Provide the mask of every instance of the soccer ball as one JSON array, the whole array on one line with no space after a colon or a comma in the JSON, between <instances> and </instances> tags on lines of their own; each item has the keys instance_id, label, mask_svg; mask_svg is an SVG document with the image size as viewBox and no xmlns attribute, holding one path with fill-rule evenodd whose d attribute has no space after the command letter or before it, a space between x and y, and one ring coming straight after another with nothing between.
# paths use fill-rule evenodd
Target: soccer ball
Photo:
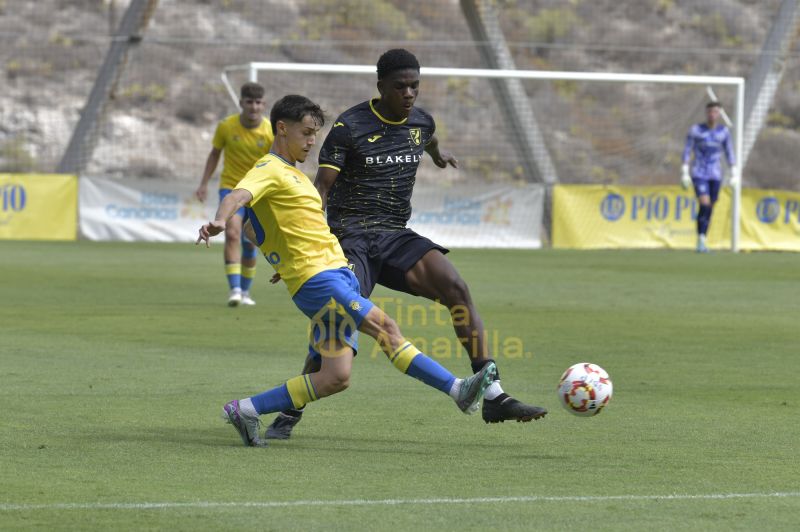
<instances>
[{"instance_id":1,"label":"soccer ball","mask_svg":"<svg viewBox=\"0 0 800 532\"><path fill-rule=\"evenodd\" d=\"M613 386L608 374L604 369L597 365L590 363L579 363L568 368L561 377L558 387L559 399L566 410L575 415L587 417L597 415L608 403L612 396Z\"/></svg>"}]
</instances>

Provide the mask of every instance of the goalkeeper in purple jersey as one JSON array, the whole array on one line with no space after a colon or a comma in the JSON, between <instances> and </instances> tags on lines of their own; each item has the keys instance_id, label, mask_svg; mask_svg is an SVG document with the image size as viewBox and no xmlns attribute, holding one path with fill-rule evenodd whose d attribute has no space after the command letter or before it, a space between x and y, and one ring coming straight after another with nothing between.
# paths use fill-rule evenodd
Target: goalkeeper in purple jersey
<instances>
[{"instance_id":1,"label":"goalkeeper in purple jersey","mask_svg":"<svg viewBox=\"0 0 800 532\"><path fill-rule=\"evenodd\" d=\"M697 229L698 235L697 252L707 252L706 235L711 218L713 207L717 200L723 176L721 165L722 152L724 151L731 173L730 186L738 185L739 175L733 151L731 133L725 125L719 123L721 107L719 102L714 101L706 104L706 122L693 125L689 130L682 158L682 185L686 189L693 184L699 203L697 218ZM690 168L690 156L693 151L694 159Z\"/></svg>"}]
</instances>

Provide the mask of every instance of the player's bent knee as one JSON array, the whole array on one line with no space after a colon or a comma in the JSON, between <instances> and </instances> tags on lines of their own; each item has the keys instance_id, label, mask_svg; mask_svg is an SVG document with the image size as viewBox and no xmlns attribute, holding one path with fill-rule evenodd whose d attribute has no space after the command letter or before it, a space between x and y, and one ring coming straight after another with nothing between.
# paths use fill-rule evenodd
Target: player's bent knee
<instances>
[{"instance_id":1,"label":"player's bent knee","mask_svg":"<svg viewBox=\"0 0 800 532\"><path fill-rule=\"evenodd\" d=\"M350 384L350 371L329 371L319 373L320 379L317 385L317 391L321 397L335 394L346 390Z\"/></svg>"},{"instance_id":2,"label":"player's bent knee","mask_svg":"<svg viewBox=\"0 0 800 532\"><path fill-rule=\"evenodd\" d=\"M226 228L225 233L225 238L226 242L230 242L237 245L241 243L241 232L237 229L230 229Z\"/></svg>"}]
</instances>

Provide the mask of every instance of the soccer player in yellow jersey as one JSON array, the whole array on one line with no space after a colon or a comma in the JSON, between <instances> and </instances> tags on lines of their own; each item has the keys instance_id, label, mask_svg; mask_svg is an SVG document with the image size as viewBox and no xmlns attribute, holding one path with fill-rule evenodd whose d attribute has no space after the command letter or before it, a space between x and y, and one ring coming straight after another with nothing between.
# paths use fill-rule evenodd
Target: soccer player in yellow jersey
<instances>
[{"instance_id":1,"label":"soccer player in yellow jersey","mask_svg":"<svg viewBox=\"0 0 800 532\"><path fill-rule=\"evenodd\" d=\"M196 192L197 198L204 203L207 197L207 186L218 164L220 156L224 153L224 161L220 179L219 195L220 201L232 190L260 158L269 153L273 140L273 133L270 123L263 115L265 109L264 88L256 83L248 82L241 87L240 100L241 113L228 116L218 124L212 143L213 147L208 156L201 182ZM240 209L226 226L224 255L226 274L230 288L228 306L256 305L250 294L250 289L255 274L257 253L256 247L242 235L242 226L247 217L245 209Z\"/></svg>"},{"instance_id":2,"label":"soccer player in yellow jersey","mask_svg":"<svg viewBox=\"0 0 800 532\"><path fill-rule=\"evenodd\" d=\"M319 106L302 96L288 95L275 103L270 114L275 140L270 154L262 158L221 202L214 220L203 225L199 230L198 244L222 233L240 208L248 206L258 246L269 262L285 282L296 306L311 320L310 348L321 355L320 371L294 377L283 384L260 394L227 403L223 408L223 417L236 428L246 446L263 447L267 443L258 436L259 415L291 408L301 408L310 402L342 391L348 387L353 360L358 348L358 331L362 331L375 339L396 368L451 396L464 413L474 413L486 388L493 382L496 371L494 363L489 363L479 372L465 379L459 379L404 338L396 323L379 308L361 295L358 281L350 269L338 241L327 225L320 196L310 179L296 168L296 163L305 161L324 122L323 113Z\"/></svg>"},{"instance_id":3,"label":"soccer player in yellow jersey","mask_svg":"<svg viewBox=\"0 0 800 532\"><path fill-rule=\"evenodd\" d=\"M418 168L427 152L438 167L457 166L457 160L448 152L440 149L434 117L415 105L420 88L420 64L412 53L403 49L392 49L383 54L377 62L377 86L380 97L357 104L337 117L320 150L315 184L327 209L327 221L353 268L363 295L368 298L377 284L412 295L425 297L450 309L455 335L468 353L473 372L477 372L493 360L485 327L466 282L446 256L448 250L407 227L411 214L411 199ZM505 393L498 378L486 392L481 415L488 424L512 420L525 422L541 418L547 414L546 408L524 403ZM299 409L289 409L278 415L266 431L266 438L287 439L304 413ZM315 353L310 353L303 372L315 372L319 359Z\"/></svg>"}]
</instances>

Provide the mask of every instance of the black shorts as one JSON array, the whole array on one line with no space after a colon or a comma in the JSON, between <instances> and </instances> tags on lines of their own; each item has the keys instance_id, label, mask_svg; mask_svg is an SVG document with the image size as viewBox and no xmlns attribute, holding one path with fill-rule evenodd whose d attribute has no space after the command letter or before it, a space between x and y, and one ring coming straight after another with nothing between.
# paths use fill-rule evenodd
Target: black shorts
<instances>
[{"instance_id":1,"label":"black shorts","mask_svg":"<svg viewBox=\"0 0 800 532\"><path fill-rule=\"evenodd\" d=\"M428 251L435 249L445 254L450 251L409 229L388 232L377 232L349 231L336 235L345 254L359 282L362 296L369 297L377 283L394 290L416 295L407 285L405 275Z\"/></svg>"}]
</instances>

